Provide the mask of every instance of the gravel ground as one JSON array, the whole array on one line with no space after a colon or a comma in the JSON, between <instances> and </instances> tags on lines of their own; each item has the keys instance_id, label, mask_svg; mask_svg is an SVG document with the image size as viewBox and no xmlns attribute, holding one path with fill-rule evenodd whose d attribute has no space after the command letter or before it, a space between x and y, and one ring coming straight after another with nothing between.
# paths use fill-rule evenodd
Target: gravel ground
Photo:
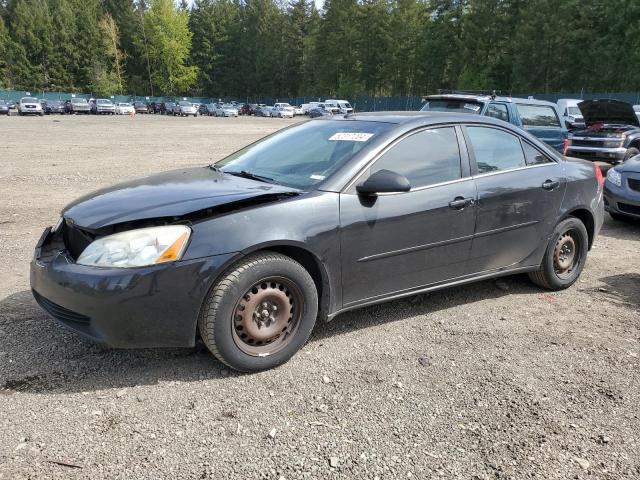
<instances>
[{"instance_id":1,"label":"gravel ground","mask_svg":"<svg viewBox=\"0 0 640 480\"><path fill-rule=\"evenodd\" d=\"M542 292L520 276L419 296L343 314L330 323L318 325L308 345L282 368L246 376L229 371L202 349L116 351L94 345L57 325L34 304L28 287L28 263L41 229L55 221L62 206L79 195L126 178L174 168L208 163L292 121L271 119L170 118L157 116L117 117L50 117L36 118L0 118L0 253L5 260L0 272L0 479L80 478L208 478L277 479L317 478L605 479L640 478L639 362L640 348L640 280L638 252L639 224L623 224L607 219L579 282L566 292Z\"/></svg>"}]
</instances>

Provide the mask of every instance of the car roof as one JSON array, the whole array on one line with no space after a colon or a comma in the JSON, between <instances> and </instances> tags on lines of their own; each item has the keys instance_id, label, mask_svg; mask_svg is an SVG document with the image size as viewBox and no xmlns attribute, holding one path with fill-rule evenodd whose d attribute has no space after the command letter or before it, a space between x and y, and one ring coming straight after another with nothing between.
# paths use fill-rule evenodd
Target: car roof
<instances>
[{"instance_id":1,"label":"car roof","mask_svg":"<svg viewBox=\"0 0 640 480\"><path fill-rule=\"evenodd\" d=\"M503 125L506 123L489 117L471 114L464 114L452 112L435 112L413 111L381 111L379 112L366 112L353 114L337 115L328 118L325 120L357 120L388 123L402 125L408 124L423 125L442 123L463 123L476 122L499 125Z\"/></svg>"},{"instance_id":2,"label":"car roof","mask_svg":"<svg viewBox=\"0 0 640 480\"><path fill-rule=\"evenodd\" d=\"M553 102L535 99L503 96L482 95L468 94L438 94L436 95L430 95L424 98L429 99L453 99L488 102L489 101L494 101L510 103L523 104L539 105L556 106Z\"/></svg>"}]
</instances>

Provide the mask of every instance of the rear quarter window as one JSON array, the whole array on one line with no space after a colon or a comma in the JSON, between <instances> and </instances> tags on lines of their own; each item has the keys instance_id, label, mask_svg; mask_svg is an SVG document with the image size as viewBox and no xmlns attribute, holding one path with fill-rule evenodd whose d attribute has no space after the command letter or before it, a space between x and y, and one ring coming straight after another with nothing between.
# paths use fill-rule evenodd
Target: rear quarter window
<instances>
[{"instance_id":1,"label":"rear quarter window","mask_svg":"<svg viewBox=\"0 0 640 480\"><path fill-rule=\"evenodd\" d=\"M544 105L534 105L518 104L517 109L523 126L527 127L560 127L560 121L555 111L552 107Z\"/></svg>"}]
</instances>

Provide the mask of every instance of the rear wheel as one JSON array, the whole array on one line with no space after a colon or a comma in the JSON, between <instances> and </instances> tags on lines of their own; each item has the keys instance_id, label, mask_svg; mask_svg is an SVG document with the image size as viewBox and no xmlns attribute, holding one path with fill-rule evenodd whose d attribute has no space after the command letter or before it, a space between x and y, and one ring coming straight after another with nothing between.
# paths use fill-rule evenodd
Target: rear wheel
<instances>
[{"instance_id":1,"label":"rear wheel","mask_svg":"<svg viewBox=\"0 0 640 480\"><path fill-rule=\"evenodd\" d=\"M306 342L314 326L317 314L317 293L314 282L305 268L289 257L273 252L262 252L245 258L232 267L214 286L206 299L199 321L199 329L202 339L209 349L220 361L237 370L247 372L259 371L275 367L289 360Z\"/></svg>"},{"instance_id":2,"label":"rear wheel","mask_svg":"<svg viewBox=\"0 0 640 480\"><path fill-rule=\"evenodd\" d=\"M583 223L575 217L571 217L557 224L546 250L540 269L529 274L530 279L536 284L544 288L552 290L561 290L569 287L577 280L585 265L588 249L588 233Z\"/></svg>"}]
</instances>

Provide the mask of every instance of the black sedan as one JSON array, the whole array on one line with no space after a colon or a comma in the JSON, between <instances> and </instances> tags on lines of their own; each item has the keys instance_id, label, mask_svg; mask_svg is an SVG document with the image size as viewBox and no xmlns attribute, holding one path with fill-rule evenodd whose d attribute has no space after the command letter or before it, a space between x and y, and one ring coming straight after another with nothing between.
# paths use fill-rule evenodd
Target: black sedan
<instances>
[{"instance_id":1,"label":"black sedan","mask_svg":"<svg viewBox=\"0 0 640 480\"><path fill-rule=\"evenodd\" d=\"M44 109L46 114L62 114L66 113L66 109L64 101L59 100L47 100Z\"/></svg>"},{"instance_id":2,"label":"black sedan","mask_svg":"<svg viewBox=\"0 0 640 480\"><path fill-rule=\"evenodd\" d=\"M626 162L609 169L607 173L604 191L605 210L615 219L621 221L636 219L640 219L640 155L628 159Z\"/></svg>"},{"instance_id":3,"label":"black sedan","mask_svg":"<svg viewBox=\"0 0 640 480\"><path fill-rule=\"evenodd\" d=\"M567 288L578 279L603 220L602 176L590 161L569 161L528 133L496 119L459 114L431 113L427 114L354 115L347 118L310 120L271 135L210 166L162 173L103 189L76 200L64 209L59 223L42 234L31 265L31 286L37 302L64 325L96 341L117 347L192 346L200 336L212 353L224 363L243 372L272 368L288 360L307 340L317 319L330 319L349 309L488 278L524 272L538 285L553 290Z\"/></svg>"},{"instance_id":4,"label":"black sedan","mask_svg":"<svg viewBox=\"0 0 640 480\"><path fill-rule=\"evenodd\" d=\"M9 107L8 103L4 100L0 99L0 115L9 115L10 108Z\"/></svg>"}]
</instances>

